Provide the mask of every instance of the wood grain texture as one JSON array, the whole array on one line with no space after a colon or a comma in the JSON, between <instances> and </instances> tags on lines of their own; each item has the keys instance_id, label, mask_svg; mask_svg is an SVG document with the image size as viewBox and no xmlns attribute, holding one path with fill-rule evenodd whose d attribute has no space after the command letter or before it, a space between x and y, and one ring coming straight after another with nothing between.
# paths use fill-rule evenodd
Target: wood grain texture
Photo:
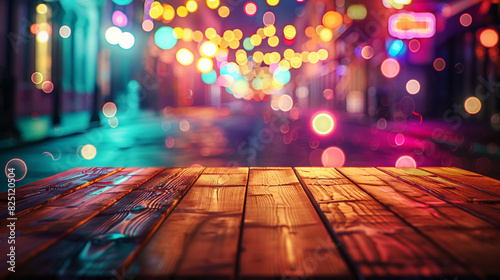
<instances>
[{"instance_id":1,"label":"wood grain texture","mask_svg":"<svg viewBox=\"0 0 500 280\"><path fill-rule=\"evenodd\" d=\"M139 186L140 182L134 185L130 184L122 186L111 185L105 186L95 183L80 189L58 199L48 203L44 206L36 209L16 221L16 240L17 266L21 265L30 258L36 255L56 242L65 235L77 228ZM7 227L0 227L0 243L2 248L7 248L6 239L9 233ZM6 263L2 262L0 268L2 272L6 271ZM147 170L149 179L156 175ZM161 169L157 169L155 172L161 171Z\"/></svg>"},{"instance_id":2,"label":"wood grain texture","mask_svg":"<svg viewBox=\"0 0 500 280\"><path fill-rule=\"evenodd\" d=\"M500 195L496 195L482 190L482 189L469 186L454 182L444 178L436 176L426 171L418 170L426 173L419 175L407 175L414 174L414 169L386 168L379 169L404 181L415 185L433 195L484 220L500 228L500 209L491 206L500 203Z\"/></svg>"},{"instance_id":3,"label":"wood grain texture","mask_svg":"<svg viewBox=\"0 0 500 280\"><path fill-rule=\"evenodd\" d=\"M307 187L327 219L345 249L365 279L410 278L415 275L423 277L447 278L457 275L466 275L466 270L451 256L436 246L356 185L332 168L295 168L303 183Z\"/></svg>"},{"instance_id":4,"label":"wood grain texture","mask_svg":"<svg viewBox=\"0 0 500 280\"><path fill-rule=\"evenodd\" d=\"M260 186L291 185L293 184L298 185L300 184L293 171L291 168L270 168L252 167L248 185L255 186Z\"/></svg>"},{"instance_id":5,"label":"wood grain texture","mask_svg":"<svg viewBox=\"0 0 500 280\"><path fill-rule=\"evenodd\" d=\"M228 168L228 172L216 174L210 168L206 174L207 168L167 219L161 226L135 262L131 269L130 274L142 278L223 279L233 279L235 272L239 237L246 190L246 180L248 169L233 170Z\"/></svg>"},{"instance_id":6,"label":"wood grain texture","mask_svg":"<svg viewBox=\"0 0 500 280\"><path fill-rule=\"evenodd\" d=\"M15 217L19 217L31 211L72 192L78 190L115 173L123 168L103 168L95 167L93 168L76 168L64 173L60 176L52 176L53 180L51 181L43 180L26 185L15 189L16 207L16 213ZM0 223L4 222L5 218L10 217L7 207L0 209Z\"/></svg>"},{"instance_id":7,"label":"wood grain texture","mask_svg":"<svg viewBox=\"0 0 500 280\"><path fill-rule=\"evenodd\" d=\"M500 239L500 231L491 224L445 202L423 190L415 186L402 181L377 169L373 168L370 172L377 175L359 175L359 171L354 168L337 168L340 172L373 197L420 232L442 249L464 264L464 268L468 268L469 272L480 276L484 274L494 278L500 276L500 265L494 265L490 264L500 259L500 247L497 239ZM488 232L489 240L484 240L483 232ZM444 236L437 229L450 233ZM489 262L483 260L490 257Z\"/></svg>"},{"instance_id":8,"label":"wood grain texture","mask_svg":"<svg viewBox=\"0 0 500 280\"><path fill-rule=\"evenodd\" d=\"M165 170L131 192L75 230L58 241L53 245L27 262L16 276L31 276L36 273L52 277L56 276L67 279L73 279L84 276L89 277L101 277L109 279L123 272L125 267L130 263L142 246L176 205L181 197L201 173L202 168L173 168Z\"/></svg>"},{"instance_id":9,"label":"wood grain texture","mask_svg":"<svg viewBox=\"0 0 500 280\"><path fill-rule=\"evenodd\" d=\"M250 172L244 219L239 268L239 275L241 279L285 279L289 277L308 278L347 279L351 278L351 274L334 243L304 191L300 185L291 168L283 169L262 169L252 168ZM279 184L280 180L287 183Z\"/></svg>"},{"instance_id":10,"label":"wood grain texture","mask_svg":"<svg viewBox=\"0 0 500 280\"><path fill-rule=\"evenodd\" d=\"M448 167L449 168L430 167L426 168L420 168L436 176L444 178L453 182L463 184L471 187L476 188L494 195L500 196L500 181L496 179L461 169Z\"/></svg>"}]
</instances>

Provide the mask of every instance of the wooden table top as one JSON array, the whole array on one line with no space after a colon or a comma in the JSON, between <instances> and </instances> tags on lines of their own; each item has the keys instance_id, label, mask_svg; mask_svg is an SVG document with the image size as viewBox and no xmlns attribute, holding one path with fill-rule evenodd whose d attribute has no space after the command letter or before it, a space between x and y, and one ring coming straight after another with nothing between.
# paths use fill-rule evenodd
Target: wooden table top
<instances>
[{"instance_id":1,"label":"wooden table top","mask_svg":"<svg viewBox=\"0 0 500 280\"><path fill-rule=\"evenodd\" d=\"M16 189L15 216L7 208L8 193L2 193L0 237L3 258L11 246L7 242L10 231L6 224L15 221L15 273L8 271L9 263L0 261L0 278L29 278L36 276L43 278L162 279L175 278L224 279L393 279L423 278L444 279L500 279L500 181L456 168L425 168L413 169L391 168L224 168L96 168L73 169Z\"/></svg>"}]
</instances>

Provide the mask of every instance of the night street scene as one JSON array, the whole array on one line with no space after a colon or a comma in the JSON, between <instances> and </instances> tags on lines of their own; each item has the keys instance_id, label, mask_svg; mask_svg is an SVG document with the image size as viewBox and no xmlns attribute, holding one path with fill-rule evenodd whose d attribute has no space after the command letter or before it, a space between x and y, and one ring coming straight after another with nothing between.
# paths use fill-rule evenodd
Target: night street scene
<instances>
[{"instance_id":1,"label":"night street scene","mask_svg":"<svg viewBox=\"0 0 500 280\"><path fill-rule=\"evenodd\" d=\"M0 159L6 175L0 185L2 216L0 235L7 238L7 220L18 216L15 237L33 244L29 255L18 245L15 265L19 278L35 276L63 279L96 278L109 279L172 279L177 277L195 279L324 279L499 279L500 257L500 117L500 55L499 50L500 0L101 0L1 0L0 7ZM188 196L201 185L216 189L206 178L227 172L232 179L213 182L235 188L228 199L235 205L236 232L230 233L235 250L230 264L211 263L217 271L185 262L189 257L201 262L209 242L196 240L199 256L184 247L182 255L169 269L148 262L160 256L162 224L200 207ZM121 243L120 251L97 254L88 246L77 255L86 261L69 261L71 253L59 255L91 227L103 229L96 219L129 197L173 169L184 179L168 181L188 188L173 196L154 221L144 221L133 230L147 232L143 240L124 230L125 241L109 233L98 235L112 244ZM307 257L288 252L301 246L279 239L302 234L279 222L279 234L266 236L253 227L266 207L278 213L285 198L275 199L273 206L258 206L253 214L251 197L267 196L250 185L274 185L274 175L281 184L301 187L293 200L298 219L322 225L314 231L316 238L326 238L337 255L331 256L332 265L315 264L313 272L291 264ZM411 241L403 246L414 254L398 252L394 266L389 253L399 245L364 244L351 251L349 234L335 224L340 219L327 204L341 198L334 195L321 196L313 187L334 178L344 186L356 186L356 191L345 190L345 202L359 199L356 224L366 217L386 223L364 233L384 236L389 228ZM255 232L255 237L270 240L266 252L286 251L284 264L257 255L257 247L244 245L251 241L247 232ZM448 233L454 244L470 244L471 248L489 248L493 254L446 249ZM433 215L448 227L427 222L433 219L408 210L423 208L422 202L430 214L434 206L450 209ZM3 261L9 245L3 239L0 278L16 279L16 273L5 274L12 265ZM451 230L481 233L482 245L452 235ZM100 196L87 205L83 194L95 187ZM52 223L80 212L89 213L71 222ZM7 212L15 183L16 212ZM401 186L376 190L373 185L390 184L398 179ZM112 181L114 200L105 201L109 187ZM371 246L379 248L377 258L367 253ZM364 209L372 202L385 212ZM79 194L78 205L63 201ZM39 193L36 188L55 191L57 195ZM44 234L26 238L36 228ZM407 193L414 201L394 198ZM205 235L220 234L215 226ZM266 264L280 269L267 273ZM129 258L119 261L114 258L121 254ZM402 211L398 203L410 205ZM120 189L133 184L135 189ZM410 229L415 238L406 236Z\"/></svg>"}]
</instances>

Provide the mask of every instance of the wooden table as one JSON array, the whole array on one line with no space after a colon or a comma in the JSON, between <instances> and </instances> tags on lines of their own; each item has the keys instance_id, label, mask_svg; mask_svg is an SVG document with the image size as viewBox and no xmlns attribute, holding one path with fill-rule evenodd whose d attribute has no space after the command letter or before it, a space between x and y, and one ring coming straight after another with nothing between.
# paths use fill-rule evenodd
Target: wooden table
<instances>
[{"instance_id":1,"label":"wooden table","mask_svg":"<svg viewBox=\"0 0 500 280\"><path fill-rule=\"evenodd\" d=\"M8 229L7 193L1 194L1 278L29 278L36 275L45 278L159 279L172 278L225 279L399 279L416 278L453 279L481 278L500 279L500 181L456 168L430 168L408 169L386 168L115 168L76 168L16 189L16 273L9 272L6 260Z\"/></svg>"}]
</instances>

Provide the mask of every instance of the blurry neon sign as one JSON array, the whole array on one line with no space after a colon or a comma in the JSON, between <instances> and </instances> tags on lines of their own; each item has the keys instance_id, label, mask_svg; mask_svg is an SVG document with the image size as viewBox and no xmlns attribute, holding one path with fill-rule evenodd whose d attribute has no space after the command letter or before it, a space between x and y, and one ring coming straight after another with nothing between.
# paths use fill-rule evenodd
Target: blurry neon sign
<instances>
[{"instance_id":1,"label":"blurry neon sign","mask_svg":"<svg viewBox=\"0 0 500 280\"><path fill-rule=\"evenodd\" d=\"M436 30L436 20L435 16L431 13L420 13L406 12L403 12L392 15L389 19L388 26L389 34L394 37L402 39L423 38L427 38L431 37L435 34Z\"/></svg>"}]
</instances>

